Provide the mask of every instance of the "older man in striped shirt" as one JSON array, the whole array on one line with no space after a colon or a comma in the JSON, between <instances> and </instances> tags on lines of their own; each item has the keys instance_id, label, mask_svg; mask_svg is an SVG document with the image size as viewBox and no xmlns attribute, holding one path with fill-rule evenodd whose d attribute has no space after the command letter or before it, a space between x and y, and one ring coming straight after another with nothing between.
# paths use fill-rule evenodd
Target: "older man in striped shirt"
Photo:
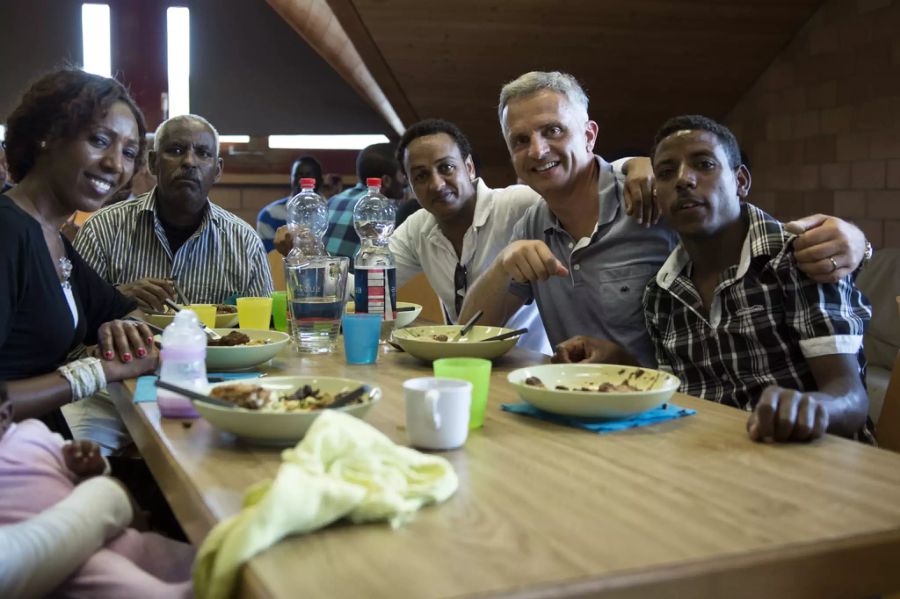
<instances>
[{"instance_id":1,"label":"older man in striped shirt","mask_svg":"<svg viewBox=\"0 0 900 599\"><path fill-rule=\"evenodd\" d=\"M143 309L161 310L165 298L175 298L174 283L178 284L187 301L194 303L221 303L231 296L269 296L274 288L262 243L253 228L242 220L211 202L206 195L222 173L223 161L218 152L218 133L206 119L195 115L183 115L166 120L157 128L153 149L149 154L149 167L159 181L152 191L131 201L122 202L99 210L86 221L75 241L75 247L88 264L123 293L137 300Z\"/></svg>"}]
</instances>

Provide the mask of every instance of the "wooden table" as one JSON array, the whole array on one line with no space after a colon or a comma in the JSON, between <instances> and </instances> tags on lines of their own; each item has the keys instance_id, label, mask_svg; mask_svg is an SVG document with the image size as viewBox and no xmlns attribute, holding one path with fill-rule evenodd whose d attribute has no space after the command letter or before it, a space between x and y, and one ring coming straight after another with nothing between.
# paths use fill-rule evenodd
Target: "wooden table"
<instances>
[{"instance_id":1,"label":"wooden table","mask_svg":"<svg viewBox=\"0 0 900 599\"><path fill-rule=\"evenodd\" d=\"M623 598L864 597L900 588L900 455L832 437L807 445L766 445L750 442L745 431L746 413L679 394L673 401L698 412L694 417L605 436L501 412L500 403L518 401L505 376L510 370L537 361L539 356L515 350L495 363L485 428L472 433L463 449L445 453L460 477L460 491L445 504L424 509L406 527L393 531L386 525L338 526L283 542L253 560L242 577L243 595L283 597L331 597L590 596ZM161 421L156 404L132 404L129 387L113 386L113 396L130 431L191 540L198 544L217 521L238 511L243 489L258 480L276 475L279 451L243 445L200 420L187 429L179 421ZM380 355L376 366L346 366L342 354L304 357L286 351L273 361L268 372L346 376L380 384L385 396L366 419L399 443L406 443L401 385L406 378L430 375L430 366L393 351Z\"/></svg>"}]
</instances>

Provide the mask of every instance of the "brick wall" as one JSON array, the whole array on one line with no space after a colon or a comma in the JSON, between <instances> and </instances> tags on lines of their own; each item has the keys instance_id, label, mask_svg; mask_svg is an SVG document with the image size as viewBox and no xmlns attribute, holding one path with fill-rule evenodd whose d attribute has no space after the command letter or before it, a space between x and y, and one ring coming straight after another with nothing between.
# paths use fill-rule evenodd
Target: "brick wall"
<instances>
[{"instance_id":1,"label":"brick wall","mask_svg":"<svg viewBox=\"0 0 900 599\"><path fill-rule=\"evenodd\" d=\"M287 185L251 185L223 184L214 185L208 196L213 202L238 216L256 228L256 218L261 208L274 201L288 195L291 188Z\"/></svg>"},{"instance_id":2,"label":"brick wall","mask_svg":"<svg viewBox=\"0 0 900 599\"><path fill-rule=\"evenodd\" d=\"M784 220L816 212L834 214L858 223L876 247L900 247L900 0L827 0L725 119L751 159L753 183L750 201Z\"/></svg>"}]
</instances>

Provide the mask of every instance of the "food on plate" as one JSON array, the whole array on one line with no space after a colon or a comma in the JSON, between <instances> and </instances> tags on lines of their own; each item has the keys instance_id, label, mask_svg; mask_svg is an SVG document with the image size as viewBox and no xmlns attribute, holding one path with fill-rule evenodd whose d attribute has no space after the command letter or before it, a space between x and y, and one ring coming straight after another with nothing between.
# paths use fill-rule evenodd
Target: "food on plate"
<instances>
[{"instance_id":1,"label":"food on plate","mask_svg":"<svg viewBox=\"0 0 900 599\"><path fill-rule=\"evenodd\" d=\"M249 336L238 331L232 331L218 339L208 339L207 344L210 347L222 347L247 346L264 345L270 343L270 339L263 339L251 340Z\"/></svg>"},{"instance_id":2,"label":"food on plate","mask_svg":"<svg viewBox=\"0 0 900 599\"><path fill-rule=\"evenodd\" d=\"M226 347L249 344L250 338L245 334L237 331L233 331L218 339L209 339L207 343L208 346L217 347Z\"/></svg>"},{"instance_id":3,"label":"food on plate","mask_svg":"<svg viewBox=\"0 0 900 599\"><path fill-rule=\"evenodd\" d=\"M449 337L447 335L441 334L437 334L432 336L432 338L436 341L442 342L446 342L449 341Z\"/></svg>"},{"instance_id":4,"label":"food on plate","mask_svg":"<svg viewBox=\"0 0 900 599\"><path fill-rule=\"evenodd\" d=\"M296 412L320 410L328 406L351 390L345 389L334 395L314 388L309 385L305 385L292 393L277 392L252 383L232 383L232 384L216 386L210 392L210 396L249 410L257 410L275 412ZM353 401L349 405L364 403L367 399L363 395Z\"/></svg>"},{"instance_id":5,"label":"food on plate","mask_svg":"<svg viewBox=\"0 0 900 599\"><path fill-rule=\"evenodd\" d=\"M556 385L553 389L564 391L601 392L636 392L642 390L625 381L617 384L607 382L599 384L589 382L579 387L570 388L564 385ZM542 388L547 388L539 377L531 376L526 378L524 383L527 385ZM639 378L639 374L634 378Z\"/></svg>"},{"instance_id":6,"label":"food on plate","mask_svg":"<svg viewBox=\"0 0 900 599\"><path fill-rule=\"evenodd\" d=\"M276 400L275 393L259 385L244 383L236 383L214 387L210 392L210 396L232 403L239 407L252 410L259 410L264 408Z\"/></svg>"}]
</instances>

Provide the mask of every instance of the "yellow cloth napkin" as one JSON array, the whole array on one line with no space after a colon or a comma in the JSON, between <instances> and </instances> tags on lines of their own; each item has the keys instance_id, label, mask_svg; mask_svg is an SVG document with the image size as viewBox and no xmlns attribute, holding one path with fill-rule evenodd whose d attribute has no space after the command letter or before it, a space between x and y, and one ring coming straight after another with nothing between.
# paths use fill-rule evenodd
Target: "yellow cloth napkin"
<instances>
[{"instance_id":1,"label":"yellow cloth napkin","mask_svg":"<svg viewBox=\"0 0 900 599\"><path fill-rule=\"evenodd\" d=\"M314 531L345 516L353 522L389 521L393 527L399 526L421 507L429 503L445 501L458 488L458 479L450 463L443 457L423 454L409 448L396 445L380 432L361 420L340 412L326 410L316 420L296 448L285 450L282 455L283 462L274 481L265 481L247 489L241 512L217 525L209 534L200 548L194 570L194 591L197 597L217 599L231 597L240 567L251 558L286 536Z\"/></svg>"}]
</instances>

